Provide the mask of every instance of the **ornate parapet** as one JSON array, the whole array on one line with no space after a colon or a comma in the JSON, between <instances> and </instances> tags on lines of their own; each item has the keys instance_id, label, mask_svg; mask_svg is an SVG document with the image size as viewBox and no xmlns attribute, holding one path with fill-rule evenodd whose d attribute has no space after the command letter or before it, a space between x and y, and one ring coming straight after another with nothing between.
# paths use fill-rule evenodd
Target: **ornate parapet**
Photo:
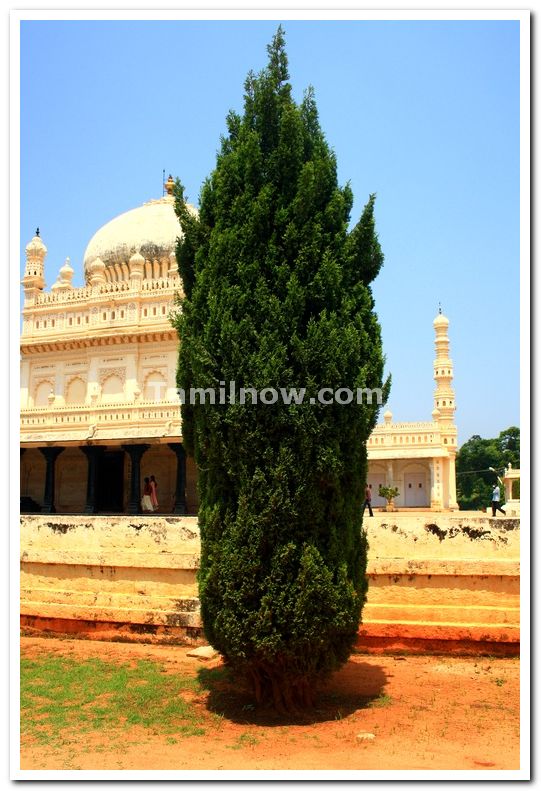
<instances>
[{"instance_id":1,"label":"ornate parapet","mask_svg":"<svg viewBox=\"0 0 541 791\"><path fill-rule=\"evenodd\" d=\"M50 292L36 292L32 302L23 309L23 322L22 333L23 345L27 340L38 338L57 339L67 336L91 338L112 329L122 331L125 327L152 326L170 328L169 317L174 305L176 295L182 294L182 284L177 274L139 282L135 280L106 282L99 285L65 289L57 289Z\"/></svg>"},{"instance_id":2,"label":"ornate parapet","mask_svg":"<svg viewBox=\"0 0 541 791\"><path fill-rule=\"evenodd\" d=\"M445 449L445 454L457 450L457 435L455 426L443 430L437 421L427 422L393 423L389 421L384 424L378 424L367 441L368 459L384 458L390 454L405 456L410 455L429 458L441 454L442 449Z\"/></svg>"},{"instance_id":3,"label":"ornate parapet","mask_svg":"<svg viewBox=\"0 0 541 791\"><path fill-rule=\"evenodd\" d=\"M31 408L21 410L20 440L23 445L38 445L45 442L83 442L91 439L95 441L110 439L132 439L150 437L175 439L181 435L180 401L140 401L136 403L123 403L67 406Z\"/></svg>"}]
</instances>

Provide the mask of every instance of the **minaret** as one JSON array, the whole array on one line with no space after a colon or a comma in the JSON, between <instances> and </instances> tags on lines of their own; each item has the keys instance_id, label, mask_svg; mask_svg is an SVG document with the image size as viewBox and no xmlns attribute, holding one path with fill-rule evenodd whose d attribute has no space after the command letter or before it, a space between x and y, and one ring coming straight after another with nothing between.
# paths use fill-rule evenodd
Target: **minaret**
<instances>
[{"instance_id":1,"label":"minaret","mask_svg":"<svg viewBox=\"0 0 541 791\"><path fill-rule=\"evenodd\" d=\"M436 382L436 388L434 394L434 409L432 413L433 419L438 426L441 444L440 452L432 461L432 491L431 506L436 507L443 507L450 510L459 510L456 498L456 468L455 461L457 449L457 430L454 423L455 403L455 394L452 387L453 367L449 354L449 342L448 333L449 321L441 312L441 306L439 312L434 321L436 357L434 361L434 378Z\"/></svg>"},{"instance_id":2,"label":"minaret","mask_svg":"<svg viewBox=\"0 0 541 791\"><path fill-rule=\"evenodd\" d=\"M453 377L453 368L452 361L449 356L449 343L448 332L449 320L441 312L441 306L433 324L435 331L435 345L436 357L434 361L434 378L436 382L436 388L434 392L434 409L439 412L438 420L442 428L453 425L455 406L455 394L451 384Z\"/></svg>"},{"instance_id":3,"label":"minaret","mask_svg":"<svg viewBox=\"0 0 541 791\"><path fill-rule=\"evenodd\" d=\"M37 291L42 291L45 285L44 276L44 260L47 252L47 248L42 241L39 234L39 228L36 228L36 234L26 247L26 262L24 276L21 282L24 288L25 296L25 302L31 301Z\"/></svg>"}]
</instances>

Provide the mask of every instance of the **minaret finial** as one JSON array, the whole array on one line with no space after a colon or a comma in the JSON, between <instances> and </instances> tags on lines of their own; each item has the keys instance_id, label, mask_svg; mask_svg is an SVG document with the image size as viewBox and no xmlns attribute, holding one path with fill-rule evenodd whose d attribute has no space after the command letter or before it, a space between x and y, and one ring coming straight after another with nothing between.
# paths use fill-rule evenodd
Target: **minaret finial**
<instances>
[{"instance_id":1,"label":"minaret finial","mask_svg":"<svg viewBox=\"0 0 541 791\"><path fill-rule=\"evenodd\" d=\"M441 315L442 313L441 302L439 302L439 314Z\"/></svg>"}]
</instances>

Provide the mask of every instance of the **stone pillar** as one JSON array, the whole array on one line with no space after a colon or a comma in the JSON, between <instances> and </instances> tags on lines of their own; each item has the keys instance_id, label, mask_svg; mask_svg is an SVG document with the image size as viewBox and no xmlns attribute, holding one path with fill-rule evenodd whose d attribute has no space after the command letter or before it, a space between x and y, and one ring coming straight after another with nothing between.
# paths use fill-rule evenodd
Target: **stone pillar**
<instances>
[{"instance_id":1,"label":"stone pillar","mask_svg":"<svg viewBox=\"0 0 541 791\"><path fill-rule=\"evenodd\" d=\"M150 446L149 444L135 444L131 445L124 445L120 447L130 456L131 464L130 489L127 510L127 514L139 514L141 511L141 493L140 470L141 459L144 453Z\"/></svg>"},{"instance_id":2,"label":"stone pillar","mask_svg":"<svg viewBox=\"0 0 541 791\"><path fill-rule=\"evenodd\" d=\"M431 508L435 510L441 510L443 505L442 500L441 466L440 460L438 457L432 459L430 463L432 483L431 492Z\"/></svg>"},{"instance_id":3,"label":"stone pillar","mask_svg":"<svg viewBox=\"0 0 541 791\"><path fill-rule=\"evenodd\" d=\"M504 472L503 478L503 482L505 494L505 498L506 502L513 500L513 491L512 493L513 485L513 478L508 476L512 470L510 463L508 467Z\"/></svg>"},{"instance_id":4,"label":"stone pillar","mask_svg":"<svg viewBox=\"0 0 541 791\"><path fill-rule=\"evenodd\" d=\"M458 510L458 505L456 495L456 473L455 454L450 452L449 459L448 469L449 481L449 485L448 489L449 493L449 499L448 506L450 510Z\"/></svg>"},{"instance_id":5,"label":"stone pillar","mask_svg":"<svg viewBox=\"0 0 541 791\"><path fill-rule=\"evenodd\" d=\"M394 472L393 461L387 461L386 466L386 486L390 487L394 487Z\"/></svg>"},{"instance_id":6,"label":"stone pillar","mask_svg":"<svg viewBox=\"0 0 541 791\"><path fill-rule=\"evenodd\" d=\"M177 460L177 471L176 482L174 514L183 515L187 514L186 499L186 454L182 443L168 443L169 448L176 454Z\"/></svg>"},{"instance_id":7,"label":"stone pillar","mask_svg":"<svg viewBox=\"0 0 541 791\"><path fill-rule=\"evenodd\" d=\"M56 459L64 449L64 447L55 446L51 447L39 448L47 463L46 471L42 513L56 513L54 502L55 500L55 467Z\"/></svg>"},{"instance_id":8,"label":"stone pillar","mask_svg":"<svg viewBox=\"0 0 541 791\"><path fill-rule=\"evenodd\" d=\"M435 479L434 460L430 459L428 462L429 471L429 475L430 483L429 481L430 489L430 506L431 508L435 506L436 495L435 488Z\"/></svg>"},{"instance_id":9,"label":"stone pillar","mask_svg":"<svg viewBox=\"0 0 541 791\"><path fill-rule=\"evenodd\" d=\"M22 410L28 408L30 391L30 363L28 359L23 359L21 364L20 383L20 406Z\"/></svg>"},{"instance_id":10,"label":"stone pillar","mask_svg":"<svg viewBox=\"0 0 541 791\"><path fill-rule=\"evenodd\" d=\"M19 469L20 477L20 492L21 506L21 510L22 512L22 507L23 487L22 462L23 457L26 450L26 448L20 447L20 465Z\"/></svg>"},{"instance_id":11,"label":"stone pillar","mask_svg":"<svg viewBox=\"0 0 541 791\"><path fill-rule=\"evenodd\" d=\"M99 460L104 451L103 446L81 446L81 450L87 458L88 462L86 501L83 513L88 514L96 514L98 509L97 498L97 479Z\"/></svg>"}]
</instances>

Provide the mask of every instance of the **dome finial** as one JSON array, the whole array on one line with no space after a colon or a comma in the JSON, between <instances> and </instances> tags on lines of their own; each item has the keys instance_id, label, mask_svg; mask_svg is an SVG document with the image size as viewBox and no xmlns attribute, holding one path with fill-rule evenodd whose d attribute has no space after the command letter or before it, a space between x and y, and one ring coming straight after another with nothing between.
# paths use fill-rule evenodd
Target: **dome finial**
<instances>
[{"instance_id":1,"label":"dome finial","mask_svg":"<svg viewBox=\"0 0 541 791\"><path fill-rule=\"evenodd\" d=\"M441 300L439 303L439 311L438 311L441 316L442 313Z\"/></svg>"},{"instance_id":2,"label":"dome finial","mask_svg":"<svg viewBox=\"0 0 541 791\"><path fill-rule=\"evenodd\" d=\"M39 227L37 227L36 230L36 236L39 237L40 235Z\"/></svg>"},{"instance_id":3,"label":"dome finial","mask_svg":"<svg viewBox=\"0 0 541 791\"><path fill-rule=\"evenodd\" d=\"M171 174L170 174L167 180L164 185L167 194L171 196L173 193L174 185L175 183Z\"/></svg>"}]
</instances>

